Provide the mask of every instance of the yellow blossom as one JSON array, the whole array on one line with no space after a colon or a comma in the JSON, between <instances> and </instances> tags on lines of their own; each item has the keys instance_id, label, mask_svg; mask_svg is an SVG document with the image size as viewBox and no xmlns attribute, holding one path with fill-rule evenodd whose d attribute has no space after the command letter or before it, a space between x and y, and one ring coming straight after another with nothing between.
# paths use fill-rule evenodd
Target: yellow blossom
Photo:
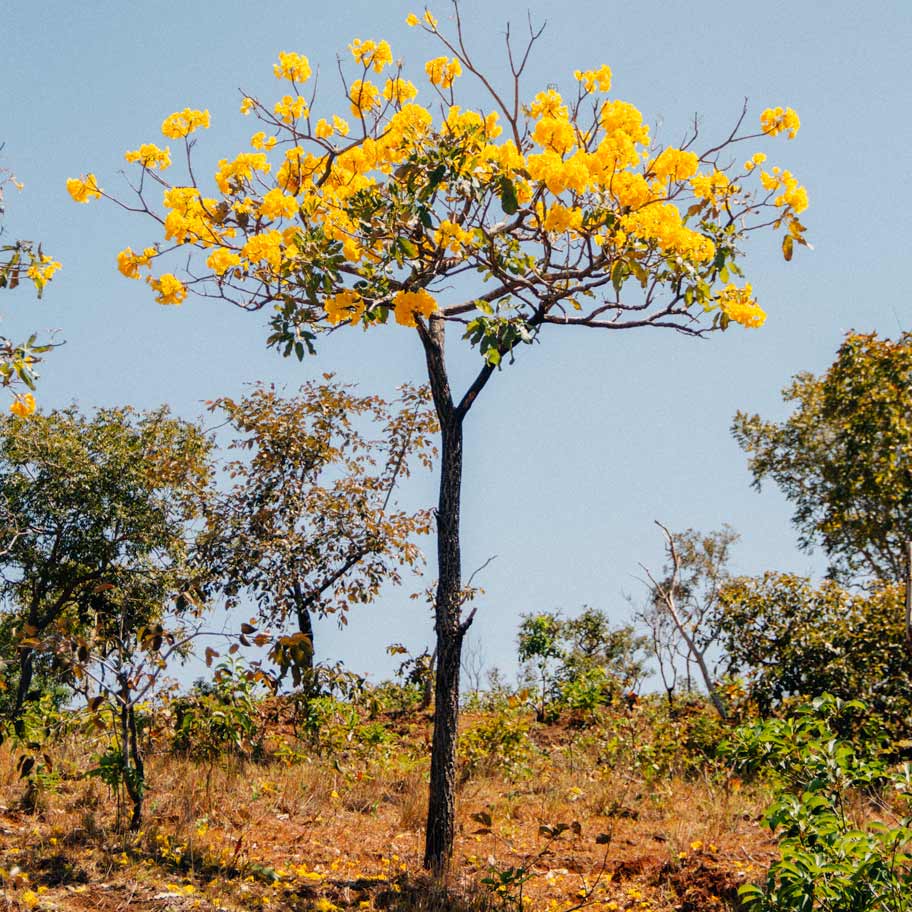
<instances>
[{"instance_id":1,"label":"yellow blossom","mask_svg":"<svg viewBox=\"0 0 912 912\"><path fill-rule=\"evenodd\" d=\"M594 92L596 85L600 91L605 92L609 91L611 86L612 72L608 65L602 65L598 70L574 71L574 78L579 82L583 83L586 92Z\"/></svg>"},{"instance_id":2,"label":"yellow blossom","mask_svg":"<svg viewBox=\"0 0 912 912\"><path fill-rule=\"evenodd\" d=\"M670 180L675 181L685 180L691 177L696 173L698 166L698 158L695 153L673 148L666 148L659 155L652 164L651 170L655 178L660 181Z\"/></svg>"},{"instance_id":3,"label":"yellow blossom","mask_svg":"<svg viewBox=\"0 0 912 912\"><path fill-rule=\"evenodd\" d=\"M19 418L27 418L35 412L36 404L34 397L30 392L23 394L17 394L15 399L10 406L10 411Z\"/></svg>"},{"instance_id":4,"label":"yellow blossom","mask_svg":"<svg viewBox=\"0 0 912 912\"><path fill-rule=\"evenodd\" d=\"M732 190L733 186L725 173L717 169L711 174L697 174L691 178L691 187L695 197L709 201L714 202L724 199Z\"/></svg>"},{"instance_id":5,"label":"yellow blossom","mask_svg":"<svg viewBox=\"0 0 912 912\"><path fill-rule=\"evenodd\" d=\"M366 68L373 68L374 72L381 73L384 68L393 62L390 45L384 40L377 42L370 40L362 41L357 38L348 46L356 62L361 64Z\"/></svg>"},{"instance_id":6,"label":"yellow blossom","mask_svg":"<svg viewBox=\"0 0 912 912\"><path fill-rule=\"evenodd\" d=\"M292 52L279 52L279 62L273 66L275 76L279 79L285 79L295 82L305 82L310 76L312 71L307 57Z\"/></svg>"},{"instance_id":7,"label":"yellow blossom","mask_svg":"<svg viewBox=\"0 0 912 912\"><path fill-rule=\"evenodd\" d=\"M335 325L343 322L356 323L365 312L365 304L359 293L349 290L345 290L326 299L324 306L328 322Z\"/></svg>"},{"instance_id":8,"label":"yellow blossom","mask_svg":"<svg viewBox=\"0 0 912 912\"><path fill-rule=\"evenodd\" d=\"M562 156L576 145L577 137L575 127L567 120L546 116L538 121L533 132L533 138L542 148L551 150Z\"/></svg>"},{"instance_id":9,"label":"yellow blossom","mask_svg":"<svg viewBox=\"0 0 912 912\"><path fill-rule=\"evenodd\" d=\"M158 253L154 247L149 247L144 250L142 254L135 254L129 246L117 254L117 262L118 270L126 277L132 279L139 279L140 275L139 271L140 267L149 266L151 259Z\"/></svg>"},{"instance_id":10,"label":"yellow blossom","mask_svg":"<svg viewBox=\"0 0 912 912\"><path fill-rule=\"evenodd\" d=\"M184 301L187 295L187 290L183 283L172 274L166 272L157 279L151 278L147 279L148 284L157 292L156 299L161 305L179 305Z\"/></svg>"},{"instance_id":11,"label":"yellow blossom","mask_svg":"<svg viewBox=\"0 0 912 912\"><path fill-rule=\"evenodd\" d=\"M644 145L649 143L649 127L642 123L642 115L636 107L626 102L618 100L612 100L606 102L601 109L599 117L602 128L609 134L618 131L623 132L635 143Z\"/></svg>"},{"instance_id":12,"label":"yellow blossom","mask_svg":"<svg viewBox=\"0 0 912 912\"><path fill-rule=\"evenodd\" d=\"M267 138L264 131L259 131L252 136L250 141L251 147L257 150L270 150L276 145L277 137L273 135Z\"/></svg>"},{"instance_id":13,"label":"yellow blossom","mask_svg":"<svg viewBox=\"0 0 912 912\"><path fill-rule=\"evenodd\" d=\"M383 97L397 105L406 104L417 96L418 90L411 81L396 77L397 78L387 80L383 90Z\"/></svg>"},{"instance_id":14,"label":"yellow blossom","mask_svg":"<svg viewBox=\"0 0 912 912\"><path fill-rule=\"evenodd\" d=\"M259 209L260 215L267 219L290 218L298 212L298 205L295 197L285 195L280 188L274 188L265 194Z\"/></svg>"},{"instance_id":15,"label":"yellow blossom","mask_svg":"<svg viewBox=\"0 0 912 912\"><path fill-rule=\"evenodd\" d=\"M26 272L27 277L37 286L39 290L52 278L55 272L62 268L60 262L56 261L49 255L43 254L38 261L32 263L28 268Z\"/></svg>"},{"instance_id":16,"label":"yellow blossom","mask_svg":"<svg viewBox=\"0 0 912 912\"><path fill-rule=\"evenodd\" d=\"M252 180L254 172L269 173L271 165L264 153L260 152L242 153L230 162L226 159L220 160L215 179L220 191L226 195L234 191L236 186Z\"/></svg>"},{"instance_id":17,"label":"yellow blossom","mask_svg":"<svg viewBox=\"0 0 912 912\"><path fill-rule=\"evenodd\" d=\"M534 101L528 108L528 115L533 118L538 118L544 116L561 119L567 119L569 115L568 109L563 103L561 95L553 89L548 89L537 94Z\"/></svg>"},{"instance_id":18,"label":"yellow blossom","mask_svg":"<svg viewBox=\"0 0 912 912\"><path fill-rule=\"evenodd\" d=\"M152 143L141 144L138 150L130 150L125 153L125 159L129 162L137 162L146 168L163 170L170 166L171 162L170 147L161 148Z\"/></svg>"},{"instance_id":19,"label":"yellow blossom","mask_svg":"<svg viewBox=\"0 0 912 912\"><path fill-rule=\"evenodd\" d=\"M438 309L436 301L424 288L414 292L399 291L394 295L393 302L396 322L401 325L409 327L417 326L416 316L420 315L425 318Z\"/></svg>"},{"instance_id":20,"label":"yellow blossom","mask_svg":"<svg viewBox=\"0 0 912 912\"><path fill-rule=\"evenodd\" d=\"M325 118L320 118L317 123L314 129L314 134L317 138L322 139L330 138L333 134L333 127Z\"/></svg>"},{"instance_id":21,"label":"yellow blossom","mask_svg":"<svg viewBox=\"0 0 912 912\"><path fill-rule=\"evenodd\" d=\"M79 203L87 203L93 198L101 198L102 192L97 184L95 175L90 173L80 178L71 178L67 180L66 185L67 189L73 200Z\"/></svg>"},{"instance_id":22,"label":"yellow blossom","mask_svg":"<svg viewBox=\"0 0 912 912\"><path fill-rule=\"evenodd\" d=\"M255 107L255 100L249 96L245 96L242 101L240 108L240 112L245 116L249 114L251 110Z\"/></svg>"},{"instance_id":23,"label":"yellow blossom","mask_svg":"<svg viewBox=\"0 0 912 912\"><path fill-rule=\"evenodd\" d=\"M432 14L428 9L426 9L423 18L426 24L432 29L437 29L438 21Z\"/></svg>"},{"instance_id":24,"label":"yellow blossom","mask_svg":"<svg viewBox=\"0 0 912 912\"><path fill-rule=\"evenodd\" d=\"M461 254L466 246L470 246L473 238L472 233L463 229L460 225L448 220L442 220L435 234L435 238L437 245L446 249L456 255Z\"/></svg>"},{"instance_id":25,"label":"yellow blossom","mask_svg":"<svg viewBox=\"0 0 912 912\"><path fill-rule=\"evenodd\" d=\"M406 23L409 27L413 27L418 25L420 21L417 16L413 13L409 13L406 18Z\"/></svg>"},{"instance_id":26,"label":"yellow blossom","mask_svg":"<svg viewBox=\"0 0 912 912\"><path fill-rule=\"evenodd\" d=\"M278 271L282 261L282 235L274 230L269 232L250 236L242 249L243 256L252 263L267 261L274 271Z\"/></svg>"},{"instance_id":27,"label":"yellow blossom","mask_svg":"<svg viewBox=\"0 0 912 912\"><path fill-rule=\"evenodd\" d=\"M222 275L229 269L240 264L241 258L237 253L225 248L216 248L207 259L207 266L217 275Z\"/></svg>"},{"instance_id":28,"label":"yellow blossom","mask_svg":"<svg viewBox=\"0 0 912 912\"><path fill-rule=\"evenodd\" d=\"M380 92L374 84L366 80L356 80L350 87L349 95L351 102L351 111L353 116L361 118L380 107Z\"/></svg>"},{"instance_id":29,"label":"yellow blossom","mask_svg":"<svg viewBox=\"0 0 912 912\"><path fill-rule=\"evenodd\" d=\"M766 319L766 314L752 297L752 288L750 284L746 284L744 288L740 289L730 283L718 293L717 300L721 311L731 320L749 328L756 328L762 326Z\"/></svg>"},{"instance_id":30,"label":"yellow blossom","mask_svg":"<svg viewBox=\"0 0 912 912\"><path fill-rule=\"evenodd\" d=\"M762 151L754 154L751 158L744 163L744 169L747 171L751 171L758 165L766 161L767 156Z\"/></svg>"},{"instance_id":31,"label":"yellow blossom","mask_svg":"<svg viewBox=\"0 0 912 912\"><path fill-rule=\"evenodd\" d=\"M780 107L768 108L761 113L761 128L764 133L771 136L775 136L782 132L787 131L789 140L795 138L800 127L800 120L797 113L791 108L784 108Z\"/></svg>"},{"instance_id":32,"label":"yellow blossom","mask_svg":"<svg viewBox=\"0 0 912 912\"><path fill-rule=\"evenodd\" d=\"M293 96L285 94L283 98L274 105L273 111L282 121L290 125L300 118L309 116L309 111L305 99L301 96Z\"/></svg>"},{"instance_id":33,"label":"yellow blossom","mask_svg":"<svg viewBox=\"0 0 912 912\"><path fill-rule=\"evenodd\" d=\"M441 56L428 61L425 65L425 70L431 83L438 87L446 89L451 87L454 79L462 75L462 68L458 59Z\"/></svg>"},{"instance_id":34,"label":"yellow blossom","mask_svg":"<svg viewBox=\"0 0 912 912\"><path fill-rule=\"evenodd\" d=\"M163 121L161 129L164 136L174 139L186 137L200 127L206 128L210 127L210 115L208 110L197 110L186 108L181 112L177 112L169 116Z\"/></svg>"}]
</instances>

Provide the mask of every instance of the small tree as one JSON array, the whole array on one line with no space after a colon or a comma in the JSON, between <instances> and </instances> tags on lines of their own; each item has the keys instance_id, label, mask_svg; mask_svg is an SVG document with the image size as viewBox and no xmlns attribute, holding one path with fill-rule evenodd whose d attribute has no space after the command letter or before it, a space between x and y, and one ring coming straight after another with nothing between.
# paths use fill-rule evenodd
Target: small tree
<instances>
[{"instance_id":1,"label":"small tree","mask_svg":"<svg viewBox=\"0 0 912 912\"><path fill-rule=\"evenodd\" d=\"M188 563L194 520L200 516L209 485L209 444L198 425L170 417L166 409L140 413L128 408L102 409L89 418L72 409L22 417L0 418L0 504L0 539L8 544L0 557L0 594L7 628L14 628L19 656L3 672L6 684L16 693L9 709L15 722L31 694L36 661L46 661L58 652L51 644L95 626L94 618L127 623L129 632L153 622L176 595L186 602L200 589L199 571Z\"/></svg>"},{"instance_id":2,"label":"small tree","mask_svg":"<svg viewBox=\"0 0 912 912\"><path fill-rule=\"evenodd\" d=\"M696 663L710 699L722 719L727 719L727 712L717 690L714 677L709 667L708 653L719 636L717 609L721 589L730 575L727 568L731 546L739 537L730 527L704 535L691 529L676 535L657 522L666 539L667 562L661 579L657 580L645 566L641 565L651 585L650 598L654 609L666 613L686 649L680 651L685 658L689 683L691 661ZM660 664L667 655L667 642L661 642L666 631L653 620L653 641ZM667 691L668 683L661 665Z\"/></svg>"},{"instance_id":3,"label":"small tree","mask_svg":"<svg viewBox=\"0 0 912 912\"><path fill-rule=\"evenodd\" d=\"M547 705L556 685L556 666L562 656L559 639L561 627L561 622L556 614L541 613L536 615L524 615L519 628L518 639L518 655L520 662L533 665L537 676L538 700L536 708L536 717L539 722L545 721Z\"/></svg>"},{"instance_id":4,"label":"small tree","mask_svg":"<svg viewBox=\"0 0 912 912\"><path fill-rule=\"evenodd\" d=\"M313 668L313 615L335 614L343 625L350 605L373 601L385 581L399 582L401 568L417 566L422 557L412 537L429 532L430 516L427 510L409 512L397 508L392 497L398 480L407 476L413 459L429 467L434 450L430 438L436 427L426 391L405 386L394 406L376 396L358 397L349 387L327 382L306 384L295 397L281 397L273 387L260 386L242 399L221 398L210 407L225 415L236 436L229 446L243 455L226 464L231 489L211 501L197 554L232 607L243 592L253 595L264 623L283 628L290 616L297 623L297 634L277 640L274 657L299 680L302 670Z\"/></svg>"},{"instance_id":5,"label":"small tree","mask_svg":"<svg viewBox=\"0 0 912 912\"><path fill-rule=\"evenodd\" d=\"M796 408L783 423L764 421L760 416L737 412L732 434L747 454L756 489L767 479L773 480L795 508L793 518L801 546L808 550L820 544L830 563L830 574L846 583L857 579L904 581L907 567L907 543L912 534L912 416L908 403L912 384L912 334L904 333L895 341L851 332L842 344L831 367L818 377L808 373L799 373L781 395Z\"/></svg>"},{"instance_id":6,"label":"small tree","mask_svg":"<svg viewBox=\"0 0 912 912\"><path fill-rule=\"evenodd\" d=\"M740 578L729 581L722 590L717 608L720 641L729 673L745 675L749 694L765 716L790 697L816 698L828 692L842 699L863 700L869 709L881 716L896 737L908 737L910 712L912 708L912 659L905 647L901 585L881 585L863 593L847 591L831 580L816 586L806 577L770 572L758 578Z\"/></svg>"},{"instance_id":7,"label":"small tree","mask_svg":"<svg viewBox=\"0 0 912 912\"><path fill-rule=\"evenodd\" d=\"M191 290L272 315L268 344L302 359L322 332L344 324L369 329L390 319L413 332L424 356L441 434L441 482L436 514L438 578L435 606L437 665L425 866L441 872L453 847L460 657L471 614L463 615L460 522L464 422L478 396L520 345L535 342L544 328L613 331L655 326L695 337L735 322L758 327L765 319L749 284L737 285L743 243L753 230L784 227L783 252L788 260L805 233L799 219L808 197L789 170L760 168L766 156L757 151L742 166L733 152L742 142L799 129L792 109L766 109L756 132L743 131L746 109L722 139L703 141L696 123L678 148L655 144L639 110L627 102L606 97L611 81L610 67L576 71L565 100L553 87L529 93L522 76L539 30L519 49L507 29L508 84L500 87L480 68L468 47L458 6L454 3L455 34L446 34L430 11L407 22L423 29L443 53L424 65L432 103L442 102L441 118L414 101L419 91L385 40L354 40L350 47L355 73L340 69L343 104L351 121L305 92L311 62L297 53L281 53L273 72L288 85L274 105L245 93L241 111L255 114L261 127L250 140L253 150L220 160L213 190L199 186L192 170L172 183L162 173L171 163L170 148L147 143L126 154L140 168L128 208L144 213L165 232L162 243L120 251L117 267L130 279L156 268L147 278L160 304L180 304ZM465 391L452 389L446 343L448 326L476 348L481 358ZM187 109L166 118L161 130L191 156L192 133L209 125L209 111ZM180 276L158 270L176 248L197 247L203 262ZM481 112L456 103L457 79L470 73L485 93ZM106 195L91 174L67 182L77 201ZM161 214L149 195L164 189ZM386 71L382 87L370 77Z\"/></svg>"}]
</instances>

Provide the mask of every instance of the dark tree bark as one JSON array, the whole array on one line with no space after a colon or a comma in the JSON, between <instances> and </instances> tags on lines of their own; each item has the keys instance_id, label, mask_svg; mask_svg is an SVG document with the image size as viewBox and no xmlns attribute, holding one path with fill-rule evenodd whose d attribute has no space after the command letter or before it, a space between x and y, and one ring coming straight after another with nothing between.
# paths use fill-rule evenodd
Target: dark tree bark
<instances>
[{"instance_id":1,"label":"dark tree bark","mask_svg":"<svg viewBox=\"0 0 912 912\"><path fill-rule=\"evenodd\" d=\"M312 671L314 664L314 632L311 613L300 586L296 581L294 585L293 595L299 631L309 640L309 653L306 658L304 664L307 671Z\"/></svg>"},{"instance_id":2,"label":"dark tree bark","mask_svg":"<svg viewBox=\"0 0 912 912\"><path fill-rule=\"evenodd\" d=\"M462 592L460 533L460 504L463 458L463 419L494 370L485 366L458 405L453 402L446 368L444 344L444 320L431 315L426 328L420 324L419 330L425 353L431 389L441 430L441 470L438 505L436 513L437 535L438 579L435 601L436 667L434 720L424 866L437 875L444 873L451 856L455 832L456 748L458 731L459 689L462 644L474 614L461 618Z\"/></svg>"}]
</instances>

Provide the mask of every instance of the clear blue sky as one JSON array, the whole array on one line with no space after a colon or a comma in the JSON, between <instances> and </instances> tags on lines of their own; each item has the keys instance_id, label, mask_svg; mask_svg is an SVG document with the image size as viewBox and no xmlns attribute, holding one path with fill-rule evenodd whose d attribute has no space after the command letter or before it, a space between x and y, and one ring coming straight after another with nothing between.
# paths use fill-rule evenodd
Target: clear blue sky
<instances>
[{"instance_id":1,"label":"clear blue sky","mask_svg":"<svg viewBox=\"0 0 912 912\"><path fill-rule=\"evenodd\" d=\"M637 562L658 566L663 554L655 518L675 528L713 529L727 521L742 533L735 569L749 574L772 568L815 572L821 561L796 551L788 506L774 490L751 491L745 461L727 430L737 408L781 417L780 389L796 371L825 369L847 329L895 334L912 323L907 292L912 201L908 50L912 43L912 3L749 3L591 0L467 1L462 5L470 42L493 74L503 74L503 25L525 26L527 12L548 24L527 72L529 96L551 82L569 89L574 69L610 64L615 76L612 95L635 103L671 144L699 112L707 136L729 128L747 96L753 118L767 105L791 105L803 118L798 139L770 143L771 160L791 169L809 188L811 205L805 216L815 252L799 249L792 264L784 263L774 238L755 239L746 262L755 291L770 317L762 330L734 329L703 342L654 329L607 335L583 330L551 332L493 380L473 410L467 428L463 537L467 572L497 554L479 582L487 589L474 626L488 663L513 669L517 617L523 612L596 605L625 620L624 591L640 596ZM118 250L156 240L151 226L104 203L76 206L66 194L65 179L92 170L106 189L118 190L124 150L158 139L162 118L186 106L210 109L213 128L200 136L199 156L208 163L243 149L255 123L238 115L239 87L267 99L281 94L270 70L279 50L299 51L330 74L351 38L385 37L414 70L440 51L404 22L410 3L167 0L149 6L102 0L81 4L50 0L38 12L7 15L1 63L3 160L27 186L8 200L8 236L40 239L64 267L38 305L27 290L3 294L4 334L19 337L33 328L58 328L66 343L46 363L39 391L41 406L169 403L180 415L198 417L204 401L262 379L294 386L325 371L387 393L403 380L423 378L418 341L405 331L338 334L301 366L266 350L264 318L191 298L181 308L160 308L143 285L121 278L113 261ZM318 656L381 676L393 666L383 648L395 640L419 649L432 638L430 614L407 595L428 583L418 579L353 615L345 632L327 623L318 628ZM435 479L415 477L404 497L414 503L434 501ZM478 356L468 352L456 372L467 377ZM445 25L448 6L431 7Z\"/></svg>"}]
</instances>

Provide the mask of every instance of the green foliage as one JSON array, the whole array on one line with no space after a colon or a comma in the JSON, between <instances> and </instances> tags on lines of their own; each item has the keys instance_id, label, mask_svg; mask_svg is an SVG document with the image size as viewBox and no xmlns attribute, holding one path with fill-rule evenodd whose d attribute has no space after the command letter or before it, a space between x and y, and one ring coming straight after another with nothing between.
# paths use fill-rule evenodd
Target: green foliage
<instances>
[{"instance_id":1,"label":"green foliage","mask_svg":"<svg viewBox=\"0 0 912 912\"><path fill-rule=\"evenodd\" d=\"M174 726L173 745L176 750L198 760L212 762L226 755L245 757L255 756L262 751L262 732L259 720L260 689L255 676L236 661L226 661L217 666L212 682L198 681L190 695L173 701Z\"/></svg>"},{"instance_id":2,"label":"green foliage","mask_svg":"<svg viewBox=\"0 0 912 912\"><path fill-rule=\"evenodd\" d=\"M645 663L642 655L647 639L635 635L632 626L613 627L606 613L598 609L587 606L576 618L562 618L557 612L522 616L518 637L518 654L520 661L534 668L537 703L536 710L538 721L554 721L562 708L573 711L587 718L599 707L611 703L625 690L634 689L645 675ZM533 678L527 667L526 678Z\"/></svg>"},{"instance_id":3,"label":"green foliage","mask_svg":"<svg viewBox=\"0 0 912 912\"><path fill-rule=\"evenodd\" d=\"M687 777L701 775L716 768L720 744L724 741L727 728L706 700L695 695L677 701L672 705L658 694L640 698L628 713L603 715L594 731L597 741L600 763L608 767L627 769L641 776L650 783L675 775Z\"/></svg>"},{"instance_id":4,"label":"green foliage","mask_svg":"<svg viewBox=\"0 0 912 912\"><path fill-rule=\"evenodd\" d=\"M31 690L36 661L64 661L71 671L70 682L87 657L87 647L73 648L73 635L120 636L155 621L166 604L182 601L185 608L195 597L197 571L189 566L189 548L194 522L209 488L209 443L198 425L170 417L166 408L143 413L127 408L101 409L88 418L73 408L23 419L0 417L0 531L4 625L14 634L18 649L17 661L2 674L16 677L15 715Z\"/></svg>"},{"instance_id":5,"label":"green foliage","mask_svg":"<svg viewBox=\"0 0 912 912\"><path fill-rule=\"evenodd\" d=\"M900 582L906 570L904 548L912 527L912 413L909 409L909 391L912 386L912 334L904 333L896 341L852 333L847 336L830 368L818 378L809 373L798 374L783 392L783 399L796 407L791 416L782 423L764 421L759 415L736 414L732 427L735 438L748 455L755 486L772 479L796 508L793 520L806 550L819 543L829 559L832 575L844 579L863 577Z\"/></svg>"},{"instance_id":6,"label":"green foliage","mask_svg":"<svg viewBox=\"0 0 912 912\"><path fill-rule=\"evenodd\" d=\"M429 512L400 510L391 499L397 482L408 475L413 462L429 466L434 450L430 437L436 429L426 390L404 385L395 404L374 396L357 396L352 388L329 380L304 385L296 396L282 396L273 388L261 384L241 399L220 398L209 406L226 419L234 435L230 448L238 455L226 465L231 488L208 504L205 531L199 542L199 556L210 568L214 587L232 607L246 595L254 598L262 621L281 628L293 620L298 633L282 641L272 655L283 674L290 670L296 687L313 663L312 615L335 614L342 624L351 605L371 603L385 582L399 582L401 572L422 562L414 537L429 531Z\"/></svg>"},{"instance_id":7,"label":"green foliage","mask_svg":"<svg viewBox=\"0 0 912 912\"><path fill-rule=\"evenodd\" d=\"M744 885L739 892L748 912L907 912L912 906L912 857L907 853L912 836L908 806L912 798L912 768L908 764L890 772L878 754L887 734L869 728L855 744L841 740L837 733L846 715L864 715L865 707L858 701L844 702L826 694L787 717L745 727L736 732L725 750L739 767L750 771L763 768L772 772L779 782L779 792L766 814L766 823L778 838L780 857L771 864L764 883ZM883 801L878 802L885 820L869 821L864 813L852 814L852 796L860 792L871 797L891 792L906 816L894 816Z\"/></svg>"},{"instance_id":8,"label":"green foliage","mask_svg":"<svg viewBox=\"0 0 912 912\"><path fill-rule=\"evenodd\" d=\"M864 593L849 593L833 581L814 586L808 579L786 574L767 573L762 578L743 578L732 581L722 592L718 622L730 672L746 675L748 695L765 715L791 696L817 697L827 691L843 699L862 699L870 712L879 716L895 738L909 736L912 707L912 658L906 645L903 618L903 592L896 586L880 586Z\"/></svg>"},{"instance_id":9,"label":"green foliage","mask_svg":"<svg viewBox=\"0 0 912 912\"><path fill-rule=\"evenodd\" d=\"M530 740L531 720L522 707L519 698L514 698L500 710L488 713L470 728L461 732L459 736L457 755L461 766L461 776L465 780L477 775L489 775L498 773L509 778L518 778L528 773L530 762L535 754L535 749Z\"/></svg>"}]
</instances>

